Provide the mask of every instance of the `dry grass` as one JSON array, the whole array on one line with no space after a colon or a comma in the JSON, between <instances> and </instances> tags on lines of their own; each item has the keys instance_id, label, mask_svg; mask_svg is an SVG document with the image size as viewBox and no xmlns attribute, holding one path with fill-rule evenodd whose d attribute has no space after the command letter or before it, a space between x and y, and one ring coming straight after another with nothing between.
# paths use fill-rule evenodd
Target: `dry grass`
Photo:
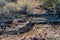
<instances>
[{"instance_id":1,"label":"dry grass","mask_svg":"<svg viewBox=\"0 0 60 40\"><path fill-rule=\"evenodd\" d=\"M16 11L21 10L21 8L24 8L22 7L27 6L27 0L18 0L18 1L10 3L8 3L7 2L6 7L9 7L14 8L12 9Z\"/></svg>"}]
</instances>

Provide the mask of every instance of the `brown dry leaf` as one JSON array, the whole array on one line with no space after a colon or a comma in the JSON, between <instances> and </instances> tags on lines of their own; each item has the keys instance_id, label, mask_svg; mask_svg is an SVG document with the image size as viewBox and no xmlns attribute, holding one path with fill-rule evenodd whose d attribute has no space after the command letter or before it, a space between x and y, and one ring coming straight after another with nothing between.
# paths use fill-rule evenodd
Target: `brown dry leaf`
<instances>
[{"instance_id":1,"label":"brown dry leaf","mask_svg":"<svg viewBox=\"0 0 60 40\"><path fill-rule=\"evenodd\" d=\"M32 36L28 33L26 33L25 36L25 38L30 38Z\"/></svg>"},{"instance_id":2,"label":"brown dry leaf","mask_svg":"<svg viewBox=\"0 0 60 40\"><path fill-rule=\"evenodd\" d=\"M48 28L53 26L46 24L42 26L44 28Z\"/></svg>"},{"instance_id":3,"label":"brown dry leaf","mask_svg":"<svg viewBox=\"0 0 60 40\"><path fill-rule=\"evenodd\" d=\"M42 30L38 29L34 31L34 34L38 36L44 31Z\"/></svg>"}]
</instances>

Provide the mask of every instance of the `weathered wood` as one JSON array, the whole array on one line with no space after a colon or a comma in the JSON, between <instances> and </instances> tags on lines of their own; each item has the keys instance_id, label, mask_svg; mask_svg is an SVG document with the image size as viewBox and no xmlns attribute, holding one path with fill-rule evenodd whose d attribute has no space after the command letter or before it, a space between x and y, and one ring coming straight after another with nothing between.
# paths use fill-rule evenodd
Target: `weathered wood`
<instances>
[{"instance_id":1,"label":"weathered wood","mask_svg":"<svg viewBox=\"0 0 60 40\"><path fill-rule=\"evenodd\" d=\"M13 20L1 20L0 23L12 24L11 23L15 20L11 19ZM23 18L18 18L20 19L14 19L20 22L25 21Z\"/></svg>"},{"instance_id":2,"label":"weathered wood","mask_svg":"<svg viewBox=\"0 0 60 40\"><path fill-rule=\"evenodd\" d=\"M26 25L21 28L18 29L19 33L23 33L29 29L30 29L33 23L32 22L28 22Z\"/></svg>"},{"instance_id":3,"label":"weathered wood","mask_svg":"<svg viewBox=\"0 0 60 40\"><path fill-rule=\"evenodd\" d=\"M50 15L55 16L56 16L60 15L60 13L54 14L45 13L43 14L35 14L31 13L33 14L28 14L28 16L37 17L45 16L45 17Z\"/></svg>"},{"instance_id":4,"label":"weathered wood","mask_svg":"<svg viewBox=\"0 0 60 40\"><path fill-rule=\"evenodd\" d=\"M20 28L16 30L9 31L0 33L3 34L12 35L16 35L19 31L19 33L23 33L27 31L27 30L31 28L33 23L32 22L28 22L27 24Z\"/></svg>"},{"instance_id":5,"label":"weathered wood","mask_svg":"<svg viewBox=\"0 0 60 40\"><path fill-rule=\"evenodd\" d=\"M60 22L60 14L27 14L27 18L28 20L25 20L26 18L24 19L24 18L20 18L18 19L19 18L15 19L16 20L20 22L23 22L23 21L28 21L28 23L20 28L17 29L17 31L13 30L12 31L8 31L8 32L2 32L2 33L0 32L0 34L11 34L12 36L13 34L17 34L17 32L22 33L26 32L28 29L30 29L34 23L42 23L43 24L43 23L55 23L55 22L58 22L59 23ZM14 20L2 20L2 19L0 19L1 21L0 21L0 25L1 23L11 24ZM43 16L47 18L40 19L38 18L34 20L32 20L34 18L30 19L28 16L30 16L30 17L40 17ZM30 21L28 21L30 19Z\"/></svg>"},{"instance_id":6,"label":"weathered wood","mask_svg":"<svg viewBox=\"0 0 60 40\"><path fill-rule=\"evenodd\" d=\"M48 20L52 19L53 21L54 18L60 18L59 15L60 17L60 14L59 13L55 14L49 14L45 13L47 14L26 14L28 15L27 17L28 19L29 17L28 16L29 16L32 17L40 17L42 16L48 18L50 19ZM8 22L10 23L14 20L9 20L5 19L7 20L0 19L0 23L8 23ZM15 20L19 21L25 21L25 19L21 18ZM46 20L47 20L47 19L46 18Z\"/></svg>"},{"instance_id":7,"label":"weathered wood","mask_svg":"<svg viewBox=\"0 0 60 40\"><path fill-rule=\"evenodd\" d=\"M3 32L2 34L13 35L17 35L18 32L16 30L12 30L12 31Z\"/></svg>"},{"instance_id":8,"label":"weathered wood","mask_svg":"<svg viewBox=\"0 0 60 40\"><path fill-rule=\"evenodd\" d=\"M54 19L51 20L48 19L44 20L34 20L31 22L36 23L55 23L55 22L59 23L60 21L60 19L52 20Z\"/></svg>"}]
</instances>

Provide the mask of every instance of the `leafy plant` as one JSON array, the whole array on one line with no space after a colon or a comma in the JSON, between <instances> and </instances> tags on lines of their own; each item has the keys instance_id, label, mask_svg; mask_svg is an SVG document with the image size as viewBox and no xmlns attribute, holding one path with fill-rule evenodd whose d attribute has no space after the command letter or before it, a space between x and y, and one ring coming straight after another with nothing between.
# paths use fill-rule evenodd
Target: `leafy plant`
<instances>
[{"instance_id":1,"label":"leafy plant","mask_svg":"<svg viewBox=\"0 0 60 40\"><path fill-rule=\"evenodd\" d=\"M38 2L46 2L50 0L48 0L38 0Z\"/></svg>"},{"instance_id":2,"label":"leafy plant","mask_svg":"<svg viewBox=\"0 0 60 40\"><path fill-rule=\"evenodd\" d=\"M55 4L54 0L49 0L48 2L47 0L43 6L45 8L49 8L49 7L53 8L56 4Z\"/></svg>"}]
</instances>

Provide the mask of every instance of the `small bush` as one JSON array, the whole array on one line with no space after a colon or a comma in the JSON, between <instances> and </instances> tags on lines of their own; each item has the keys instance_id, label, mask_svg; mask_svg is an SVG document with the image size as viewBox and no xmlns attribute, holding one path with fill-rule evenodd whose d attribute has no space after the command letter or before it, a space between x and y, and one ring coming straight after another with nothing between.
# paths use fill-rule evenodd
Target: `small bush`
<instances>
[{"instance_id":1,"label":"small bush","mask_svg":"<svg viewBox=\"0 0 60 40\"><path fill-rule=\"evenodd\" d=\"M39 2L45 2L50 0L36 0Z\"/></svg>"},{"instance_id":2,"label":"small bush","mask_svg":"<svg viewBox=\"0 0 60 40\"><path fill-rule=\"evenodd\" d=\"M43 7L48 9L50 6L52 8L56 5L54 1L52 0L50 0L46 2L43 6Z\"/></svg>"}]
</instances>

